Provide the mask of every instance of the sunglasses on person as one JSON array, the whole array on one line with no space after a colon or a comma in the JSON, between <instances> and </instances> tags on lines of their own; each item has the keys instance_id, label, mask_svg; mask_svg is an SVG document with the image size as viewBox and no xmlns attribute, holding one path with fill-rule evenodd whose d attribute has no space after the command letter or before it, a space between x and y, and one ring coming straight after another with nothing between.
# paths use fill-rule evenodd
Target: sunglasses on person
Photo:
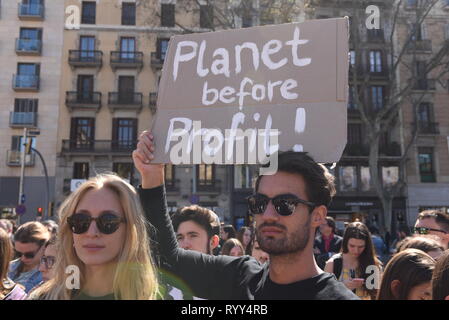
<instances>
[{"instance_id":1,"label":"sunglasses on person","mask_svg":"<svg viewBox=\"0 0 449 320\"><path fill-rule=\"evenodd\" d=\"M88 231L92 221L95 221L98 229L102 233L108 235L113 233L119 229L120 223L125 222L125 219L113 213L106 212L95 218L86 213L76 213L71 216L67 219L69 225L73 233L78 234L82 234Z\"/></svg>"},{"instance_id":2,"label":"sunglasses on person","mask_svg":"<svg viewBox=\"0 0 449 320\"><path fill-rule=\"evenodd\" d=\"M271 201L277 213L282 216L288 216L292 214L295 210L298 204L303 204L308 206L313 209L317 206L315 203L303 200L294 195L290 194L284 194L278 195L273 198L269 198L268 196L261 194L255 194L248 197L247 198L249 210L252 214L263 214L267 207L269 202Z\"/></svg>"},{"instance_id":3,"label":"sunglasses on person","mask_svg":"<svg viewBox=\"0 0 449 320\"><path fill-rule=\"evenodd\" d=\"M27 259L33 259L39 251L40 250L42 246L41 246L34 252L25 252L25 253L15 250L15 254L16 258L21 258L23 256Z\"/></svg>"},{"instance_id":4,"label":"sunglasses on person","mask_svg":"<svg viewBox=\"0 0 449 320\"><path fill-rule=\"evenodd\" d=\"M426 235L429 234L430 231L441 232L445 234L449 233L443 230L430 228L424 227L414 227L413 229L413 233L422 235Z\"/></svg>"},{"instance_id":5,"label":"sunglasses on person","mask_svg":"<svg viewBox=\"0 0 449 320\"><path fill-rule=\"evenodd\" d=\"M55 263L56 258L53 256L43 256L40 260L40 264L44 264L47 269L51 269Z\"/></svg>"}]
</instances>

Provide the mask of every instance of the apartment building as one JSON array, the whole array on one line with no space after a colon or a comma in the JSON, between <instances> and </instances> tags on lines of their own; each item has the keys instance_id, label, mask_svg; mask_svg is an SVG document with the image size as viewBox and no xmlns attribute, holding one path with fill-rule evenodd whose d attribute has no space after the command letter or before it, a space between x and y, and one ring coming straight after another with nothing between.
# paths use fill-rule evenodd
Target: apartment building
<instances>
[{"instance_id":1,"label":"apartment building","mask_svg":"<svg viewBox=\"0 0 449 320\"><path fill-rule=\"evenodd\" d=\"M2 218L16 218L16 208L20 203L21 222L35 219L39 210L45 216L51 209L55 190L57 129L58 127L60 70L63 35L64 1L50 0L34 0L8 1L2 0L0 4L0 148L0 210ZM19 197L22 157L25 165L23 173L23 196ZM23 159L22 152L27 140L32 148L28 149ZM43 160L46 165L47 178L43 169ZM29 138L24 140L25 127Z\"/></svg>"},{"instance_id":2,"label":"apartment building","mask_svg":"<svg viewBox=\"0 0 449 320\"><path fill-rule=\"evenodd\" d=\"M413 77L416 81L411 95L402 108L404 146L414 141L408 155L409 160L407 164L407 209L409 221L413 222L420 211L427 209L440 209L449 213L449 73L441 75L442 69L438 67L428 74L424 70L427 63L445 46L449 49L449 0L441 0L433 8L414 36L413 40L407 51L407 61L411 68L401 68L401 79L407 79ZM405 45L416 22L414 17L415 1L406 1L401 17L402 27L398 35L398 42ZM446 53L446 58L449 54L449 50Z\"/></svg>"}]
</instances>

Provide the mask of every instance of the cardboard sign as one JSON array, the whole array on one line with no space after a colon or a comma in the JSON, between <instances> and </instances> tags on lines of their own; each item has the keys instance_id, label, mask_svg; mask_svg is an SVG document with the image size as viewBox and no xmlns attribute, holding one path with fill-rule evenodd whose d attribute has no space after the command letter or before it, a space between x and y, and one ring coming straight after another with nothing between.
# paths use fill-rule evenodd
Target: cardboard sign
<instances>
[{"instance_id":1,"label":"cardboard sign","mask_svg":"<svg viewBox=\"0 0 449 320\"><path fill-rule=\"evenodd\" d=\"M171 38L163 69L158 95L156 118L152 130L156 142L155 163L193 164L204 163L229 164L250 164L263 163L262 158L279 150L307 151L317 162L338 162L346 144L347 134L348 48L348 19L338 18L234 30L176 36Z\"/></svg>"}]
</instances>

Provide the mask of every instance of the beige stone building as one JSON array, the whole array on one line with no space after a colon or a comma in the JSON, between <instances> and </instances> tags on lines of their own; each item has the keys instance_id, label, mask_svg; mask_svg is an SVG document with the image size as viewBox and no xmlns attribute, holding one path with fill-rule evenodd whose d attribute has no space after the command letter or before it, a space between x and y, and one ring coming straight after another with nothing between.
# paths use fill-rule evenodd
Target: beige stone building
<instances>
[{"instance_id":1,"label":"beige stone building","mask_svg":"<svg viewBox=\"0 0 449 320\"><path fill-rule=\"evenodd\" d=\"M434 7L416 34L416 44L407 51L407 60L413 71L413 77L417 82L411 95L402 108L404 145L409 144L416 130L416 141L410 150L407 168L407 182L408 188L407 209L410 223L414 222L419 212L425 209L436 208L449 213L449 74L441 75L442 68L438 68L426 75L423 68L444 45L449 46L449 1L439 1ZM401 28L397 39L401 45L405 43L413 25L413 3L403 9L401 20ZM410 77L410 71L405 67L401 69L401 81Z\"/></svg>"},{"instance_id":2,"label":"beige stone building","mask_svg":"<svg viewBox=\"0 0 449 320\"><path fill-rule=\"evenodd\" d=\"M27 209L20 222L35 220L38 208L43 208L44 214L53 198L56 167L56 151L59 107L59 90L63 33L64 1L52 0L19 0L2 0L0 4L0 148L0 212L3 217L14 217L15 213L14 209L19 203L21 167L24 127L31 133L31 146L41 154L46 164L48 175L48 189L41 159L32 151L25 155L25 164L23 184L24 204ZM36 135L36 131L40 131L40 135Z\"/></svg>"}]
</instances>

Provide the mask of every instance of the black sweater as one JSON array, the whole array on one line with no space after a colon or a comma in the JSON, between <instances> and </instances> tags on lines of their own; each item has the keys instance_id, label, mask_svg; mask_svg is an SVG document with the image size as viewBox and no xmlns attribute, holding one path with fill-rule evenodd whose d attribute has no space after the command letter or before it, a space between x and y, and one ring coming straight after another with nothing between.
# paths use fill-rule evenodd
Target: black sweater
<instances>
[{"instance_id":1,"label":"black sweater","mask_svg":"<svg viewBox=\"0 0 449 320\"><path fill-rule=\"evenodd\" d=\"M206 299L222 300L237 299L263 300L288 299L295 300L299 299L338 300L359 299L330 273L323 273L312 278L285 285L276 284L269 278L269 263L262 265L255 259L249 256L237 257L208 255L193 251L189 251L179 248L170 218L168 214L164 185L151 189L139 189L140 198L147 219L154 226L152 238L158 245L159 258L166 272L182 279L191 290L195 296Z\"/></svg>"}]
</instances>

